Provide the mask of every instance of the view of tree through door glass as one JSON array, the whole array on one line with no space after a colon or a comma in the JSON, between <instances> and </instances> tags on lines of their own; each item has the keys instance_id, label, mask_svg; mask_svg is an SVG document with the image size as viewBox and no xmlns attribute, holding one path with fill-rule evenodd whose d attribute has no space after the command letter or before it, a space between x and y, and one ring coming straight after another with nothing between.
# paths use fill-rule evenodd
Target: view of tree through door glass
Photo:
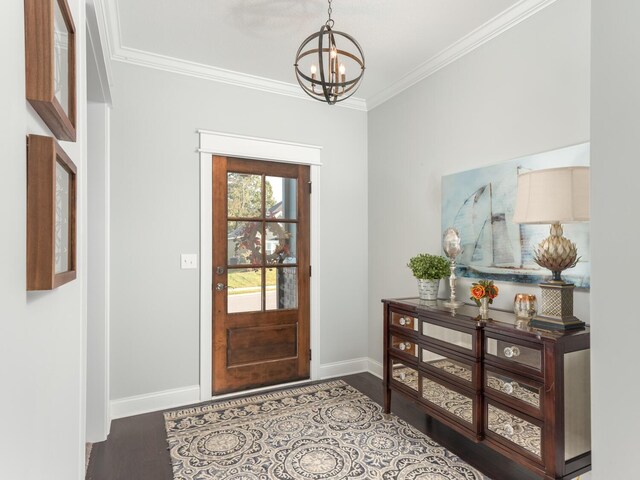
<instances>
[{"instance_id":1,"label":"view of tree through door glass","mask_svg":"<svg viewBox=\"0 0 640 480\"><path fill-rule=\"evenodd\" d=\"M297 217L297 179L291 178L228 172L227 177L227 265L228 272L227 313L233 313L274 310L293 309L298 308Z\"/></svg>"}]
</instances>

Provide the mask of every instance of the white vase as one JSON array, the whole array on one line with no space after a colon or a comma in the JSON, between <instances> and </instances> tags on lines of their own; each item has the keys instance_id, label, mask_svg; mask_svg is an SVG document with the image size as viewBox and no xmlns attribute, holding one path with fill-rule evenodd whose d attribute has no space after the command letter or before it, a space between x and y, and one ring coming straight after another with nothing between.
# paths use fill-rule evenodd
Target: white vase
<instances>
[{"instance_id":1,"label":"white vase","mask_svg":"<svg viewBox=\"0 0 640 480\"><path fill-rule=\"evenodd\" d=\"M419 297L422 300L437 300L438 293L439 287L440 279L433 280L429 279L418 279L418 283Z\"/></svg>"}]
</instances>

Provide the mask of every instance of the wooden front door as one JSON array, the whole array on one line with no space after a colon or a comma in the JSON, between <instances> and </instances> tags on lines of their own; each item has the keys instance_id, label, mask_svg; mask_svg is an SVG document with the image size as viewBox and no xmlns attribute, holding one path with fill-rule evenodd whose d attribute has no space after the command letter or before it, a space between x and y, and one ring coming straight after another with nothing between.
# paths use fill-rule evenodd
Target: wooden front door
<instances>
[{"instance_id":1,"label":"wooden front door","mask_svg":"<svg viewBox=\"0 0 640 480\"><path fill-rule=\"evenodd\" d=\"M310 187L308 166L213 156L213 377L213 395L309 378L310 372L310 320L309 209Z\"/></svg>"}]
</instances>

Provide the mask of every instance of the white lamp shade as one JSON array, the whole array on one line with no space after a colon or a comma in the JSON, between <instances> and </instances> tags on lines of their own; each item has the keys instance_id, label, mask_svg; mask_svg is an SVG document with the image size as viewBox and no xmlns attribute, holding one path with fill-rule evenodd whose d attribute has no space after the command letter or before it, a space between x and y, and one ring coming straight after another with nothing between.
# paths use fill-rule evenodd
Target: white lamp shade
<instances>
[{"instance_id":1,"label":"white lamp shade","mask_svg":"<svg viewBox=\"0 0 640 480\"><path fill-rule=\"evenodd\" d=\"M588 221L590 212L589 195L590 174L589 167L568 167L538 170L524 173L518 176L517 198L513 221L522 224L534 224L571 223Z\"/></svg>"}]
</instances>

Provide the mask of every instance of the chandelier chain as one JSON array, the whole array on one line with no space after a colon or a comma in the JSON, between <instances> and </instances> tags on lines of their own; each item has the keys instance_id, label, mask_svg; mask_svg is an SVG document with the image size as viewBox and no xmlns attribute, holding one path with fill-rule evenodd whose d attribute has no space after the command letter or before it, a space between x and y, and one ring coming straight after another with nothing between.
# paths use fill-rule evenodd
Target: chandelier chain
<instances>
[{"instance_id":1,"label":"chandelier chain","mask_svg":"<svg viewBox=\"0 0 640 480\"><path fill-rule=\"evenodd\" d=\"M331 18L332 14L332 0L328 0L328 19L325 25L331 28L334 24L334 20Z\"/></svg>"}]
</instances>

